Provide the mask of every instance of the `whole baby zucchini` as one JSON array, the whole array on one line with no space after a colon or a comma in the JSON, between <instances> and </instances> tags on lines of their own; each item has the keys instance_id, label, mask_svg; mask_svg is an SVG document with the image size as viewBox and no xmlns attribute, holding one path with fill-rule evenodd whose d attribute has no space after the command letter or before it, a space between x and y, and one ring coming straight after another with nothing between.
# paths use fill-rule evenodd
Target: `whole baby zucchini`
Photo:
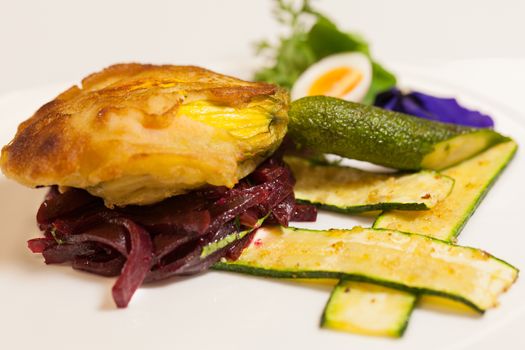
<instances>
[{"instance_id":1,"label":"whole baby zucchini","mask_svg":"<svg viewBox=\"0 0 525 350\"><path fill-rule=\"evenodd\" d=\"M454 178L456 182L450 195L430 210L422 212L411 212L393 211L382 214L376 221L374 227L418 233L448 241L455 238L496 179L515 154L517 147L515 142L510 141L495 146L479 155L446 170L442 173ZM375 287L368 284L345 281L341 281L334 289L326 306L322 319L322 327L368 335L401 336L406 328L413 308L418 298L415 294L400 291L395 289Z\"/></svg>"},{"instance_id":2,"label":"whole baby zucchini","mask_svg":"<svg viewBox=\"0 0 525 350\"><path fill-rule=\"evenodd\" d=\"M311 148L321 153L332 153L345 157L374 163L393 168L410 170L427 169L443 169L458 163L475 155L495 144L508 139L491 129L477 129L432 121L375 107L324 96L303 97L293 102L289 112L289 133L298 144Z\"/></svg>"},{"instance_id":3,"label":"whole baby zucchini","mask_svg":"<svg viewBox=\"0 0 525 350\"><path fill-rule=\"evenodd\" d=\"M459 301L481 312L497 305L498 297L512 285L518 276L518 270L505 262L494 257L483 251L467 247L456 246L446 242L420 235L387 230L356 227L350 230L336 230L320 231L278 227L260 228L256 233L252 242L242 253L238 260L230 262L221 262L214 265L215 269L279 278L333 278L369 282L417 293L423 293L441 296Z\"/></svg>"},{"instance_id":4,"label":"whole baby zucchini","mask_svg":"<svg viewBox=\"0 0 525 350\"><path fill-rule=\"evenodd\" d=\"M431 208L448 196L454 185L454 180L433 171L423 171L412 174L383 174L365 171L358 169L330 164L318 164L301 158L286 156L285 161L290 167L297 181L294 187L294 193L297 200L335 211L354 214L372 211L393 209L402 210L425 210Z\"/></svg>"}]
</instances>

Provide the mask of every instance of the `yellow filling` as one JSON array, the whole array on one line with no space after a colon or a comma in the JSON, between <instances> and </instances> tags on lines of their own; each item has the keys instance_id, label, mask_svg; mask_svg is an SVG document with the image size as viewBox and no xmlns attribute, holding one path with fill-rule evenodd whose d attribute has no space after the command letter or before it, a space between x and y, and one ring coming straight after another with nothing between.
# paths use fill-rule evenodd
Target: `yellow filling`
<instances>
[{"instance_id":1,"label":"yellow filling","mask_svg":"<svg viewBox=\"0 0 525 350\"><path fill-rule=\"evenodd\" d=\"M336 97L343 97L354 89L363 79L363 74L357 69L350 67L339 67L328 71L315 80L308 92L308 96L313 96L322 95Z\"/></svg>"}]
</instances>

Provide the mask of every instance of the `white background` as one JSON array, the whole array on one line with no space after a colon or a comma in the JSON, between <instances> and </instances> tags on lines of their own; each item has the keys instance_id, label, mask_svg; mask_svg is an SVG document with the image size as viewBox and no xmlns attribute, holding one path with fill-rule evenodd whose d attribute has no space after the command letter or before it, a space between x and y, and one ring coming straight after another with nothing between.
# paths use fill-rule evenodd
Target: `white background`
<instances>
[{"instance_id":1,"label":"white background","mask_svg":"<svg viewBox=\"0 0 525 350\"><path fill-rule=\"evenodd\" d=\"M10 94L9 98L17 98L15 90L32 88L51 83L77 81L84 76L109 64L127 61L198 64L207 62L248 60L253 51L251 44L259 38L275 37L280 30L271 17L271 2L267 0L232 0L110 1L94 0L81 2L61 0L32 1L24 0L16 1L0 0L0 94ZM317 6L335 20L342 28L361 31L373 44L373 50L377 57L388 66L390 62L402 62L424 67L445 81L467 87L504 104L511 106L525 115L523 100L525 81L525 0L444 0L438 1L404 0L317 0ZM499 346L508 349L524 349L525 339L522 335L523 324L518 322L505 326L498 335L476 345L476 349L493 349ZM477 215L477 220L492 219ZM11 116L0 115L2 121ZM36 101L29 101L32 109ZM5 201L1 207L6 210Z\"/></svg>"},{"instance_id":2,"label":"white background","mask_svg":"<svg viewBox=\"0 0 525 350\"><path fill-rule=\"evenodd\" d=\"M261 38L274 37L280 30L271 17L272 2L268 0L152 0L146 1L124 0L92 0L88 1L56 0L37 1L21 0L16 1L0 0L0 93L61 81L77 81L85 75L112 63L130 61L174 63L194 63L233 60L252 55L252 43ZM315 4L345 29L361 31L372 43L374 52L384 62L391 60L411 62L498 58L525 59L525 0L442 0L438 1L398 0L313 0Z\"/></svg>"}]
</instances>

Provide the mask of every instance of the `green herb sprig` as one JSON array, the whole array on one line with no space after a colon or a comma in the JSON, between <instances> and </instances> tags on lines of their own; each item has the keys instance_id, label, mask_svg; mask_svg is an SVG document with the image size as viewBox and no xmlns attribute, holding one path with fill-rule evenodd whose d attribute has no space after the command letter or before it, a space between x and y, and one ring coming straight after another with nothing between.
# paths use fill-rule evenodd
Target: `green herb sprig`
<instances>
[{"instance_id":1,"label":"green herb sprig","mask_svg":"<svg viewBox=\"0 0 525 350\"><path fill-rule=\"evenodd\" d=\"M256 50L257 55L265 56L270 61L269 65L258 70L255 74L255 80L270 82L291 89L294 83L307 68L324 57L337 53L353 51L364 53L371 59L373 72L371 86L363 102L371 104L378 93L392 88L396 83L395 76L371 58L369 45L359 34L343 32L328 18L313 8L310 0L303 0L298 6L297 2L284 0L276 0L276 5L273 13L275 18L280 24L288 29L288 33L280 37L277 45L272 45L268 40L263 40L257 43Z\"/></svg>"}]
</instances>

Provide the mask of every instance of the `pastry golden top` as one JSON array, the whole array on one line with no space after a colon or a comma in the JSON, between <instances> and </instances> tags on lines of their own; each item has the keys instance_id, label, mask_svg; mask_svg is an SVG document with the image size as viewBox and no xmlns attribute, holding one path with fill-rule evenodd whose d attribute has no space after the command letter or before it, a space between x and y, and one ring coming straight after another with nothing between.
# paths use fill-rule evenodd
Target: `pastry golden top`
<instances>
[{"instance_id":1,"label":"pastry golden top","mask_svg":"<svg viewBox=\"0 0 525 350\"><path fill-rule=\"evenodd\" d=\"M5 175L23 184L34 187L52 185L83 188L95 195L103 197L107 205L147 204L209 184L231 186L254 169L262 160L274 151L286 133L288 94L272 84L248 82L193 66L118 64L84 78L81 86L74 86L40 108L32 117L21 124L14 139L2 149L1 166Z\"/></svg>"}]
</instances>

